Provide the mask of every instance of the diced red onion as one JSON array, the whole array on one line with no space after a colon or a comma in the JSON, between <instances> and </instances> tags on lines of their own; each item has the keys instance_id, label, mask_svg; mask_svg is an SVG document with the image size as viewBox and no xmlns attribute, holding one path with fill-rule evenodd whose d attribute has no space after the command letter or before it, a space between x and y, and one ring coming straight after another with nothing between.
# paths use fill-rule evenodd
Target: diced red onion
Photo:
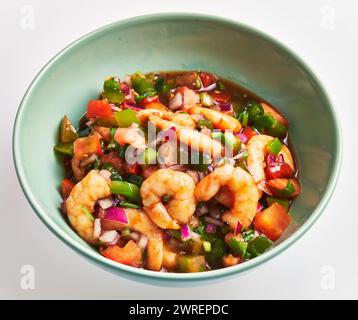
<instances>
[{"instance_id":1,"label":"diced red onion","mask_svg":"<svg viewBox=\"0 0 358 320\"><path fill-rule=\"evenodd\" d=\"M120 237L117 231L113 230L109 230L111 231L104 231L100 237L99 238L100 241L108 245L113 245L117 243Z\"/></svg>"},{"instance_id":2,"label":"diced red onion","mask_svg":"<svg viewBox=\"0 0 358 320\"><path fill-rule=\"evenodd\" d=\"M111 178L111 174L110 171L103 169L99 171L99 174L108 181L111 181L110 176Z\"/></svg>"},{"instance_id":3,"label":"diced red onion","mask_svg":"<svg viewBox=\"0 0 358 320\"><path fill-rule=\"evenodd\" d=\"M198 212L199 216L207 214L209 211L208 207L206 206L208 205L203 204L198 208Z\"/></svg>"},{"instance_id":4,"label":"diced red onion","mask_svg":"<svg viewBox=\"0 0 358 320\"><path fill-rule=\"evenodd\" d=\"M206 225L205 231L208 233L215 233L216 231L216 225L209 223Z\"/></svg>"},{"instance_id":5,"label":"diced red onion","mask_svg":"<svg viewBox=\"0 0 358 320\"><path fill-rule=\"evenodd\" d=\"M138 241L140 237L139 233L135 232L131 232L129 235L131 239L132 239L136 241Z\"/></svg>"},{"instance_id":6,"label":"diced red onion","mask_svg":"<svg viewBox=\"0 0 358 320\"><path fill-rule=\"evenodd\" d=\"M170 100L169 105L169 109L174 110L176 110L183 106L184 102L183 94L179 92L174 95L174 97Z\"/></svg>"},{"instance_id":7,"label":"diced red onion","mask_svg":"<svg viewBox=\"0 0 358 320\"><path fill-rule=\"evenodd\" d=\"M141 235L137 243L138 246L143 250L145 250L147 246L148 242L148 238L146 236L142 235Z\"/></svg>"},{"instance_id":8,"label":"diced red onion","mask_svg":"<svg viewBox=\"0 0 358 320\"><path fill-rule=\"evenodd\" d=\"M230 103L223 103L225 104L220 104L219 107L220 107L220 111L224 112L228 112L233 110L232 104Z\"/></svg>"},{"instance_id":9,"label":"diced red onion","mask_svg":"<svg viewBox=\"0 0 358 320\"><path fill-rule=\"evenodd\" d=\"M164 232L162 237L164 241L166 241L170 240L171 236L169 233L165 232Z\"/></svg>"},{"instance_id":10,"label":"diced red onion","mask_svg":"<svg viewBox=\"0 0 358 320\"><path fill-rule=\"evenodd\" d=\"M267 154L266 159L266 163L268 166L273 164L277 162L276 156L272 154Z\"/></svg>"},{"instance_id":11,"label":"diced red onion","mask_svg":"<svg viewBox=\"0 0 358 320\"><path fill-rule=\"evenodd\" d=\"M198 90L195 91L197 92L202 92L211 91L215 89L216 87L216 82L214 82L214 83L206 87L203 87Z\"/></svg>"},{"instance_id":12,"label":"diced red onion","mask_svg":"<svg viewBox=\"0 0 358 320\"><path fill-rule=\"evenodd\" d=\"M210 173L214 171L214 168L212 164L209 164L208 167L208 172Z\"/></svg>"},{"instance_id":13,"label":"diced red onion","mask_svg":"<svg viewBox=\"0 0 358 320\"><path fill-rule=\"evenodd\" d=\"M204 219L207 222L215 225L220 227L224 226L224 223L209 216L205 216Z\"/></svg>"},{"instance_id":14,"label":"diced red onion","mask_svg":"<svg viewBox=\"0 0 358 320\"><path fill-rule=\"evenodd\" d=\"M120 86L122 91L126 96L130 94L130 87L125 83L121 83Z\"/></svg>"},{"instance_id":15,"label":"diced red onion","mask_svg":"<svg viewBox=\"0 0 358 320\"><path fill-rule=\"evenodd\" d=\"M188 224L184 224L183 226L182 224L181 231L181 237L183 241L188 240L191 236L191 232L190 228Z\"/></svg>"},{"instance_id":16,"label":"diced red onion","mask_svg":"<svg viewBox=\"0 0 358 320\"><path fill-rule=\"evenodd\" d=\"M209 214L212 218L217 219L219 219L221 215L221 212L219 207L215 206L213 207L209 210Z\"/></svg>"},{"instance_id":17,"label":"diced red onion","mask_svg":"<svg viewBox=\"0 0 358 320\"><path fill-rule=\"evenodd\" d=\"M113 204L113 202L112 198L108 197L109 198L103 198L105 199L98 200L98 203L102 209L106 209L110 208Z\"/></svg>"},{"instance_id":18,"label":"diced red onion","mask_svg":"<svg viewBox=\"0 0 358 320\"><path fill-rule=\"evenodd\" d=\"M86 126L89 127L90 127L94 124L96 120L93 118L90 119L90 120L86 122Z\"/></svg>"},{"instance_id":19,"label":"diced red onion","mask_svg":"<svg viewBox=\"0 0 358 320\"><path fill-rule=\"evenodd\" d=\"M116 112L121 110L118 106L114 105L111 105L111 107L112 111L116 111Z\"/></svg>"},{"instance_id":20,"label":"diced red onion","mask_svg":"<svg viewBox=\"0 0 358 320\"><path fill-rule=\"evenodd\" d=\"M96 160L97 156L96 154L92 154L91 156L81 161L80 165L81 167L85 167L90 164L94 162Z\"/></svg>"},{"instance_id":21,"label":"diced red onion","mask_svg":"<svg viewBox=\"0 0 358 320\"><path fill-rule=\"evenodd\" d=\"M94 239L98 239L100 237L101 233L101 220L97 218L97 219L94 220L94 224L93 237Z\"/></svg>"},{"instance_id":22,"label":"diced red onion","mask_svg":"<svg viewBox=\"0 0 358 320\"><path fill-rule=\"evenodd\" d=\"M255 212L259 212L263 210L263 206L259 203L257 205L257 211Z\"/></svg>"},{"instance_id":23,"label":"diced red onion","mask_svg":"<svg viewBox=\"0 0 358 320\"><path fill-rule=\"evenodd\" d=\"M116 207L111 207L107 209L106 210L104 219L122 223L124 224L128 224L128 218L124 209Z\"/></svg>"},{"instance_id":24,"label":"diced red onion","mask_svg":"<svg viewBox=\"0 0 358 320\"><path fill-rule=\"evenodd\" d=\"M184 172L188 170L188 167L185 165L175 164L177 165L172 165L167 168L170 169L171 169L171 170Z\"/></svg>"},{"instance_id":25,"label":"diced red onion","mask_svg":"<svg viewBox=\"0 0 358 320\"><path fill-rule=\"evenodd\" d=\"M124 101L122 105L124 108L131 109L135 111L137 111L145 109L144 107L139 106L134 103L129 101Z\"/></svg>"},{"instance_id":26,"label":"diced red onion","mask_svg":"<svg viewBox=\"0 0 358 320\"><path fill-rule=\"evenodd\" d=\"M238 134L234 134L241 140L242 143L246 144L248 140L248 138L245 134L241 133L236 133Z\"/></svg>"},{"instance_id":27,"label":"diced red onion","mask_svg":"<svg viewBox=\"0 0 358 320\"><path fill-rule=\"evenodd\" d=\"M235 231L235 235L238 235L241 231L242 227L243 227L241 223L238 221L237 224Z\"/></svg>"},{"instance_id":28,"label":"diced red onion","mask_svg":"<svg viewBox=\"0 0 358 320\"><path fill-rule=\"evenodd\" d=\"M257 184L258 189L262 190L262 191L271 196L272 196L272 192L267 188L265 182L262 182Z\"/></svg>"}]
</instances>

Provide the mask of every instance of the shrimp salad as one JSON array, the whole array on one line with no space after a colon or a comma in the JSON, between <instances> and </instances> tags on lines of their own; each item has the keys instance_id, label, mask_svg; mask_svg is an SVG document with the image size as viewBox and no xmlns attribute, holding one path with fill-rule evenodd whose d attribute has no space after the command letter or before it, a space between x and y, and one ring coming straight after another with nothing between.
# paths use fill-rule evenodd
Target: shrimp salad
<instances>
[{"instance_id":1,"label":"shrimp salad","mask_svg":"<svg viewBox=\"0 0 358 320\"><path fill-rule=\"evenodd\" d=\"M276 108L236 84L208 72L186 71L182 72L135 73L124 77L122 81L116 76L106 78L98 99L89 101L76 127L66 115L61 121L59 143L53 148L63 161L65 175L62 181L62 213L79 236L99 250L104 257L129 266L163 272L200 272L237 265L264 253L278 240L291 223L289 210L292 202L300 193L297 168L288 137L289 122Z\"/></svg>"}]
</instances>

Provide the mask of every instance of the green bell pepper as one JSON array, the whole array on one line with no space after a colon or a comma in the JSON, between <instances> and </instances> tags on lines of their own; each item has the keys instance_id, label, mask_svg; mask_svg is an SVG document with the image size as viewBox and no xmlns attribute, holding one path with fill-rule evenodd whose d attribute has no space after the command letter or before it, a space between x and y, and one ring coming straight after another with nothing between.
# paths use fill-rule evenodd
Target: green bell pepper
<instances>
[{"instance_id":1,"label":"green bell pepper","mask_svg":"<svg viewBox=\"0 0 358 320\"><path fill-rule=\"evenodd\" d=\"M108 100L108 102L112 103L116 103L118 104L123 102L125 98L125 94L121 91L118 81L116 81L113 77L109 77L104 81L103 88L102 97Z\"/></svg>"},{"instance_id":2,"label":"green bell pepper","mask_svg":"<svg viewBox=\"0 0 358 320\"><path fill-rule=\"evenodd\" d=\"M279 154L282 149L282 144L278 138L276 138L272 140L266 145L266 150L270 153L275 155Z\"/></svg>"},{"instance_id":3,"label":"green bell pepper","mask_svg":"<svg viewBox=\"0 0 358 320\"><path fill-rule=\"evenodd\" d=\"M142 186L141 185L144 180L145 179L141 176L137 175L130 175L126 178L126 182L127 181L134 184L138 186Z\"/></svg>"},{"instance_id":4,"label":"green bell pepper","mask_svg":"<svg viewBox=\"0 0 358 320\"><path fill-rule=\"evenodd\" d=\"M73 142L70 143L62 144L61 143L54 146L54 150L62 154L67 155L73 157L74 153L74 149Z\"/></svg>"},{"instance_id":5,"label":"green bell pepper","mask_svg":"<svg viewBox=\"0 0 358 320\"><path fill-rule=\"evenodd\" d=\"M206 92L201 92L199 95L201 104L205 107L209 107L213 105L214 102L212 97Z\"/></svg>"},{"instance_id":6,"label":"green bell pepper","mask_svg":"<svg viewBox=\"0 0 358 320\"><path fill-rule=\"evenodd\" d=\"M248 243L243 241L239 241L234 238L230 238L227 243L229 247L230 247L234 254L237 254L243 257L245 256L248 245Z\"/></svg>"},{"instance_id":7,"label":"green bell pepper","mask_svg":"<svg viewBox=\"0 0 358 320\"><path fill-rule=\"evenodd\" d=\"M140 124L140 121L135 111L130 109L125 109L115 113L115 116L119 127L125 128L129 127L134 123Z\"/></svg>"},{"instance_id":8,"label":"green bell pepper","mask_svg":"<svg viewBox=\"0 0 358 320\"><path fill-rule=\"evenodd\" d=\"M184 255L178 257L178 271L187 273L194 272L202 272L206 270L206 264L205 257L202 255Z\"/></svg>"},{"instance_id":9,"label":"green bell pepper","mask_svg":"<svg viewBox=\"0 0 358 320\"><path fill-rule=\"evenodd\" d=\"M103 169L107 170L111 173L111 177L110 177L112 181L123 181L123 179L119 172L113 166L108 163L104 163L103 165Z\"/></svg>"},{"instance_id":10,"label":"green bell pepper","mask_svg":"<svg viewBox=\"0 0 358 320\"><path fill-rule=\"evenodd\" d=\"M204 126L209 129L212 130L214 129L213 123L212 122L208 120L200 119L197 124L197 128L200 129Z\"/></svg>"},{"instance_id":11,"label":"green bell pepper","mask_svg":"<svg viewBox=\"0 0 358 320\"><path fill-rule=\"evenodd\" d=\"M62 120L61 122L60 129L60 141L62 144L66 144L75 141L79 136L76 130L67 116L65 115Z\"/></svg>"},{"instance_id":12,"label":"green bell pepper","mask_svg":"<svg viewBox=\"0 0 358 320\"><path fill-rule=\"evenodd\" d=\"M155 92L154 84L141 73L139 71L131 76L131 80L133 88L139 95L143 95L143 94L151 92Z\"/></svg>"},{"instance_id":13,"label":"green bell pepper","mask_svg":"<svg viewBox=\"0 0 358 320\"><path fill-rule=\"evenodd\" d=\"M265 236L259 236L250 241L249 241L247 249L248 253L254 257L258 256L265 252L266 250L272 246L273 242L270 240Z\"/></svg>"},{"instance_id":14,"label":"green bell pepper","mask_svg":"<svg viewBox=\"0 0 358 320\"><path fill-rule=\"evenodd\" d=\"M137 185L124 181L112 181L110 184L110 189L113 194L120 194L128 198L128 200L138 202L140 199L139 187Z\"/></svg>"},{"instance_id":15,"label":"green bell pepper","mask_svg":"<svg viewBox=\"0 0 358 320\"><path fill-rule=\"evenodd\" d=\"M141 207L135 204L131 203L130 203L126 201L121 201L119 204L119 206L123 207L137 209Z\"/></svg>"}]
</instances>

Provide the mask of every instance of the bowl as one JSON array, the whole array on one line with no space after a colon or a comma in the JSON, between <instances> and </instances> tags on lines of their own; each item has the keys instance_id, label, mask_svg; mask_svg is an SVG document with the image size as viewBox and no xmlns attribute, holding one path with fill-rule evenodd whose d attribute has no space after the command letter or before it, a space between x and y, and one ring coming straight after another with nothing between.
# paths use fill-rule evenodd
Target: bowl
<instances>
[{"instance_id":1,"label":"bowl","mask_svg":"<svg viewBox=\"0 0 358 320\"><path fill-rule=\"evenodd\" d=\"M302 60L277 41L260 32L236 22L217 17L194 14L157 14L132 18L113 23L88 34L71 44L55 56L38 74L27 91L20 105L15 122L13 138L13 152L17 174L25 195L37 215L56 236L79 253L96 264L119 275L136 280L153 284L176 285L194 284L236 275L253 268L271 259L289 247L309 229L324 210L334 189L339 172L341 157L341 135L337 116L324 90L317 79ZM59 121L64 114L76 121L84 111L88 100L96 97L106 76L115 74L120 76L137 71L184 70L202 69L232 80L257 94L279 108L291 121L290 136L296 153L303 193L294 203L291 210L292 223L272 249L260 256L237 266L207 272L187 274L161 273L129 267L104 258L76 234L62 216L59 209L61 198L58 190L63 174L62 166L53 151L53 146L57 142Z\"/></svg>"}]
</instances>

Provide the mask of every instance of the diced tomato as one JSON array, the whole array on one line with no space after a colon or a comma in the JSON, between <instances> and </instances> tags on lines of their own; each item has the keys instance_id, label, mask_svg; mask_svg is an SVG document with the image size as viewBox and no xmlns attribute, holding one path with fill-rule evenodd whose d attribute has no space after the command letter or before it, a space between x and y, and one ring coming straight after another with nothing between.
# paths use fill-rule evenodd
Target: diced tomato
<instances>
[{"instance_id":1,"label":"diced tomato","mask_svg":"<svg viewBox=\"0 0 358 320\"><path fill-rule=\"evenodd\" d=\"M257 135L257 132L249 126L247 126L242 129L243 130L239 133L239 137L241 141L245 144L255 135Z\"/></svg>"},{"instance_id":2,"label":"diced tomato","mask_svg":"<svg viewBox=\"0 0 358 320\"><path fill-rule=\"evenodd\" d=\"M138 103L139 105L140 106L148 108L147 105L153 103L159 103L159 99L158 95L154 95L156 96L147 97L143 99Z\"/></svg>"},{"instance_id":3,"label":"diced tomato","mask_svg":"<svg viewBox=\"0 0 358 320\"><path fill-rule=\"evenodd\" d=\"M267 183L268 188L272 191L275 196L285 198L291 198L295 197L299 195L301 191L300 186L297 179L293 178L289 179L284 179L280 178L282 179L277 179L269 180Z\"/></svg>"},{"instance_id":4,"label":"diced tomato","mask_svg":"<svg viewBox=\"0 0 358 320\"><path fill-rule=\"evenodd\" d=\"M277 203L273 203L270 207L258 213L257 214L254 220L254 224L256 229L260 231L267 236L270 240L274 241L278 239L287 228L291 220L291 218L283 206Z\"/></svg>"},{"instance_id":5,"label":"diced tomato","mask_svg":"<svg viewBox=\"0 0 358 320\"><path fill-rule=\"evenodd\" d=\"M97 155L101 156L103 152L101 147L100 140L97 135L91 135L91 136L80 138L74 141L74 153L75 157L79 160L82 160L87 157L93 154L97 154Z\"/></svg>"},{"instance_id":6,"label":"diced tomato","mask_svg":"<svg viewBox=\"0 0 358 320\"><path fill-rule=\"evenodd\" d=\"M121 157L120 159L118 152L114 151L110 151L109 153L102 155L100 159L103 164L107 163L109 164L121 173L123 172L124 168L124 161Z\"/></svg>"},{"instance_id":7,"label":"diced tomato","mask_svg":"<svg viewBox=\"0 0 358 320\"><path fill-rule=\"evenodd\" d=\"M266 176L268 180L274 179L285 178L289 178L292 176L293 172L290 166L286 163L274 163L276 164L268 165L265 168L265 170Z\"/></svg>"},{"instance_id":8,"label":"diced tomato","mask_svg":"<svg viewBox=\"0 0 358 320\"><path fill-rule=\"evenodd\" d=\"M75 185L70 179L63 179L62 182L61 186L62 188L62 195L63 199L67 199L69 196L71 191Z\"/></svg>"},{"instance_id":9,"label":"diced tomato","mask_svg":"<svg viewBox=\"0 0 358 320\"><path fill-rule=\"evenodd\" d=\"M141 167L137 162L133 164L128 164L127 161L124 165L124 169L127 174L139 175L138 174L140 173L141 169Z\"/></svg>"},{"instance_id":10,"label":"diced tomato","mask_svg":"<svg viewBox=\"0 0 358 320\"><path fill-rule=\"evenodd\" d=\"M227 103L229 102L231 98L230 94L226 93L227 92L214 91L210 93L212 97L216 102L221 103Z\"/></svg>"},{"instance_id":11,"label":"diced tomato","mask_svg":"<svg viewBox=\"0 0 358 320\"><path fill-rule=\"evenodd\" d=\"M107 247L107 248L101 251L102 255L109 259L113 260L117 262L135 267L139 267L141 265L142 261L142 252L139 246L132 240L131 240L122 248L116 245Z\"/></svg>"},{"instance_id":12,"label":"diced tomato","mask_svg":"<svg viewBox=\"0 0 358 320\"><path fill-rule=\"evenodd\" d=\"M266 164L265 171L267 180L283 178L291 178L293 174L294 173L292 169L288 164L284 162L284 158L281 156L276 157L276 161L272 161L271 158L276 156L269 154L268 154L266 158Z\"/></svg>"},{"instance_id":13,"label":"diced tomato","mask_svg":"<svg viewBox=\"0 0 358 320\"><path fill-rule=\"evenodd\" d=\"M97 134L98 134L99 138L103 138L105 141L109 142L110 140L110 128L106 127L96 126L93 128L93 132Z\"/></svg>"},{"instance_id":14,"label":"diced tomato","mask_svg":"<svg viewBox=\"0 0 358 320\"><path fill-rule=\"evenodd\" d=\"M93 100L89 101L88 105L87 116L89 118L97 118L108 119L112 117L113 115L111 107L106 99L103 100Z\"/></svg>"},{"instance_id":15,"label":"diced tomato","mask_svg":"<svg viewBox=\"0 0 358 320\"><path fill-rule=\"evenodd\" d=\"M213 84L216 80L215 76L209 73L205 72L201 72L200 74L200 78L203 85L203 87L207 87Z\"/></svg>"}]
</instances>

